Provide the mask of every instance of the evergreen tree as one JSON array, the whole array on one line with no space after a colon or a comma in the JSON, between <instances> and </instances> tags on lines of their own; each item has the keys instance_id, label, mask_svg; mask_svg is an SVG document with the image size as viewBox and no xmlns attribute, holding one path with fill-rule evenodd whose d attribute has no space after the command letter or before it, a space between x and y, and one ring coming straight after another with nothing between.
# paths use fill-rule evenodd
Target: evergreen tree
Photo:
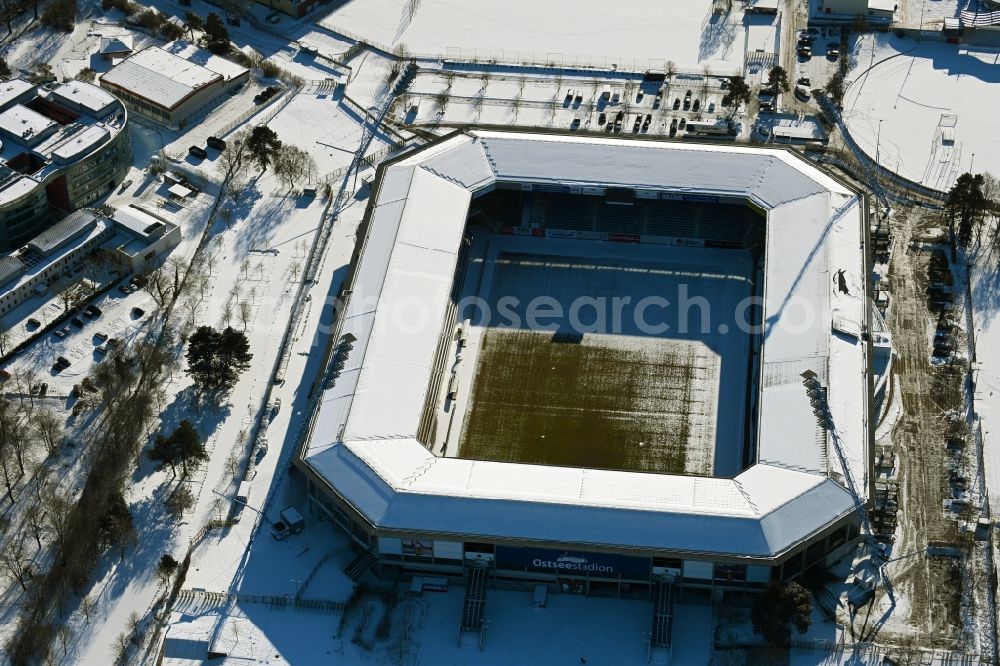
<instances>
[{"instance_id":1,"label":"evergreen tree","mask_svg":"<svg viewBox=\"0 0 1000 666\"><path fill-rule=\"evenodd\" d=\"M174 573L179 568L179 563L169 553L163 555L157 566L157 572L163 583L166 584Z\"/></svg>"},{"instance_id":2,"label":"evergreen tree","mask_svg":"<svg viewBox=\"0 0 1000 666\"><path fill-rule=\"evenodd\" d=\"M960 247L966 249L970 246L974 236L978 233L983 214L987 208L988 201L983 190L984 178L982 174L965 173L960 175L955 184L949 192L946 199L945 209L949 224L949 230L953 247Z\"/></svg>"},{"instance_id":3,"label":"evergreen tree","mask_svg":"<svg viewBox=\"0 0 1000 666\"><path fill-rule=\"evenodd\" d=\"M189 29L191 42L193 43L195 39L194 34L195 31L200 31L204 30L204 23L200 16L192 12L186 12L184 17L185 25Z\"/></svg>"},{"instance_id":4,"label":"evergreen tree","mask_svg":"<svg viewBox=\"0 0 1000 666\"><path fill-rule=\"evenodd\" d=\"M218 55L222 55L226 53L230 50L230 44L228 32L224 23L220 17L214 13L209 13L204 24L204 30L206 37L206 46L208 50Z\"/></svg>"},{"instance_id":5,"label":"evergreen tree","mask_svg":"<svg viewBox=\"0 0 1000 666\"><path fill-rule=\"evenodd\" d=\"M194 424L189 419L184 419L168 437L158 436L147 454L151 460L163 462L170 465L175 477L177 464L182 465L182 473L185 478L188 474L190 465L193 469L208 460L208 454Z\"/></svg>"},{"instance_id":6,"label":"evergreen tree","mask_svg":"<svg viewBox=\"0 0 1000 666\"><path fill-rule=\"evenodd\" d=\"M265 125L260 125L253 128L246 142L246 149L249 156L264 172L282 145L275 132Z\"/></svg>"},{"instance_id":7,"label":"evergreen tree","mask_svg":"<svg viewBox=\"0 0 1000 666\"><path fill-rule=\"evenodd\" d=\"M193 423L187 419L183 419L170 437L177 458L181 463L184 476L188 475L188 465L194 468L207 461L209 457L198 432Z\"/></svg>"},{"instance_id":8,"label":"evergreen tree","mask_svg":"<svg viewBox=\"0 0 1000 666\"><path fill-rule=\"evenodd\" d=\"M750 89L744 78L740 76L733 76L729 78L728 90L722 101L722 106L731 107L730 117L735 116L738 111L740 104L748 103L752 98L752 94Z\"/></svg>"},{"instance_id":9,"label":"evergreen tree","mask_svg":"<svg viewBox=\"0 0 1000 666\"><path fill-rule=\"evenodd\" d=\"M8 80L11 76L11 71L8 64L4 58L0 57L0 80Z\"/></svg>"},{"instance_id":10,"label":"evergreen tree","mask_svg":"<svg viewBox=\"0 0 1000 666\"><path fill-rule=\"evenodd\" d=\"M124 553L124 547L135 540L133 517L126 501L120 492L116 492L110 499L109 505L103 516L98 520L98 535L99 543L106 547L118 546L122 548L122 557Z\"/></svg>"},{"instance_id":11,"label":"evergreen tree","mask_svg":"<svg viewBox=\"0 0 1000 666\"><path fill-rule=\"evenodd\" d=\"M775 66L769 71L768 82L768 86L774 94L778 94L779 91L788 92L790 88L787 71L780 66Z\"/></svg>"},{"instance_id":12,"label":"evergreen tree","mask_svg":"<svg viewBox=\"0 0 1000 666\"><path fill-rule=\"evenodd\" d=\"M176 463L178 462L173 444L168 437L157 436L153 445L147 453L148 458L153 461L165 463L170 465L173 476L176 477Z\"/></svg>"},{"instance_id":13,"label":"evergreen tree","mask_svg":"<svg viewBox=\"0 0 1000 666\"><path fill-rule=\"evenodd\" d=\"M248 369L252 356L249 352L249 343L244 333L229 327L220 332L209 326L201 326L188 339L189 346L186 356L188 363L188 372L202 391L223 392L230 390L235 384L241 373Z\"/></svg>"},{"instance_id":14,"label":"evergreen tree","mask_svg":"<svg viewBox=\"0 0 1000 666\"><path fill-rule=\"evenodd\" d=\"M802 586L794 581L786 585L771 584L765 592L757 596L751 611L751 620L754 631L759 634L768 642L775 645L785 645L789 642L791 635L790 629L793 624L801 635L811 624L812 601L810 593Z\"/></svg>"}]
</instances>

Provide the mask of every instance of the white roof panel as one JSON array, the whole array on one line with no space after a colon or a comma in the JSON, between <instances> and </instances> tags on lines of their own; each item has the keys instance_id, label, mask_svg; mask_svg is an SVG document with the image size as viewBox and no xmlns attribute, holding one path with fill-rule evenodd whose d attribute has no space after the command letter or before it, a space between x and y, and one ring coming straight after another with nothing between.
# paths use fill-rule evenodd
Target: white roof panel
<instances>
[{"instance_id":1,"label":"white roof panel","mask_svg":"<svg viewBox=\"0 0 1000 666\"><path fill-rule=\"evenodd\" d=\"M194 91L222 79L221 75L207 68L178 56L158 47L152 46L133 54L101 76L101 81L116 86L168 109L173 108Z\"/></svg>"}]
</instances>

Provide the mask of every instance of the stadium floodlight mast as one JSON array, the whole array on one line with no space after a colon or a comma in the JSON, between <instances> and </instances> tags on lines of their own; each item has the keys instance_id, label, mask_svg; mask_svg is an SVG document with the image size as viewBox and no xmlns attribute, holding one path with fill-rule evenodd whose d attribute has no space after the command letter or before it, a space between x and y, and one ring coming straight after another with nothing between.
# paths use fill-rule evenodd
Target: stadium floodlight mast
<instances>
[{"instance_id":1,"label":"stadium floodlight mast","mask_svg":"<svg viewBox=\"0 0 1000 666\"><path fill-rule=\"evenodd\" d=\"M881 546L877 543L866 508L857 491L853 475L842 446L840 437L830 411L826 389L820 382L817 373L809 368L800 374L818 423L830 436L843 471L846 488L851 495L857 512L861 520L865 541L890 601L890 610L896 606L896 597L886 567L887 559Z\"/></svg>"}]
</instances>

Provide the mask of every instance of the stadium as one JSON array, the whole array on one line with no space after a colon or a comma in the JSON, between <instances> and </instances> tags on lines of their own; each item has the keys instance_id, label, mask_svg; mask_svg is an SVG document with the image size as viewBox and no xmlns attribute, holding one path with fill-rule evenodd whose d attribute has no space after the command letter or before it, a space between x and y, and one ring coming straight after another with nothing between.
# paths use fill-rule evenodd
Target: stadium
<instances>
[{"instance_id":1,"label":"stadium","mask_svg":"<svg viewBox=\"0 0 1000 666\"><path fill-rule=\"evenodd\" d=\"M873 422L866 199L864 195L787 149L471 129L459 131L379 166L340 301L327 381L296 464L308 479L311 513L329 519L350 534L360 555L354 572L371 565L382 577L464 581L467 588L462 628L481 629L488 583L549 586L564 592L652 598L660 618L651 641L669 643L669 609L675 596L723 601L832 562L857 545L861 509L871 496Z\"/></svg>"}]
</instances>

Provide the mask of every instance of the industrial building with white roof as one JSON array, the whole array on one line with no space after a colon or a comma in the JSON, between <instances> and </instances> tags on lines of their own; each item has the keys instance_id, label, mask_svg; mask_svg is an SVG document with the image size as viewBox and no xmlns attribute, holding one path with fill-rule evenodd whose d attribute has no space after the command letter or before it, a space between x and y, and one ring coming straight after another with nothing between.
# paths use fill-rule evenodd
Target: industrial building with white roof
<instances>
[{"instance_id":1,"label":"industrial building with white roof","mask_svg":"<svg viewBox=\"0 0 1000 666\"><path fill-rule=\"evenodd\" d=\"M249 78L249 70L226 59L184 42L173 42L162 47L152 46L132 54L99 78L100 86L118 96L130 110L159 123L172 127L184 127L193 116L203 111L222 95L245 83Z\"/></svg>"},{"instance_id":2,"label":"industrial building with white roof","mask_svg":"<svg viewBox=\"0 0 1000 666\"><path fill-rule=\"evenodd\" d=\"M860 527L859 509L871 496L873 419L866 202L864 195L788 149L486 130L459 131L379 167L344 290L329 359L338 364L314 411L297 463L309 481L311 511L342 526L385 575L410 574L460 577L484 563L496 578L561 584L564 590L593 592L669 582L691 593L721 595L794 578L811 566L831 563L856 545ZM473 201L499 190L549 192L600 199L610 196L704 205L739 204L765 217L761 287L763 330L747 404L754 422L744 470L729 479L474 460L433 455L421 428L442 337L452 326L455 275L462 260L464 231ZM704 239L655 239L639 232L586 236L622 251L622 242L709 246ZM823 385L835 431L820 426L802 379L811 370ZM419 303L433 324L414 333L389 315L400 302ZM516 228L506 233L536 233Z\"/></svg>"}]
</instances>

